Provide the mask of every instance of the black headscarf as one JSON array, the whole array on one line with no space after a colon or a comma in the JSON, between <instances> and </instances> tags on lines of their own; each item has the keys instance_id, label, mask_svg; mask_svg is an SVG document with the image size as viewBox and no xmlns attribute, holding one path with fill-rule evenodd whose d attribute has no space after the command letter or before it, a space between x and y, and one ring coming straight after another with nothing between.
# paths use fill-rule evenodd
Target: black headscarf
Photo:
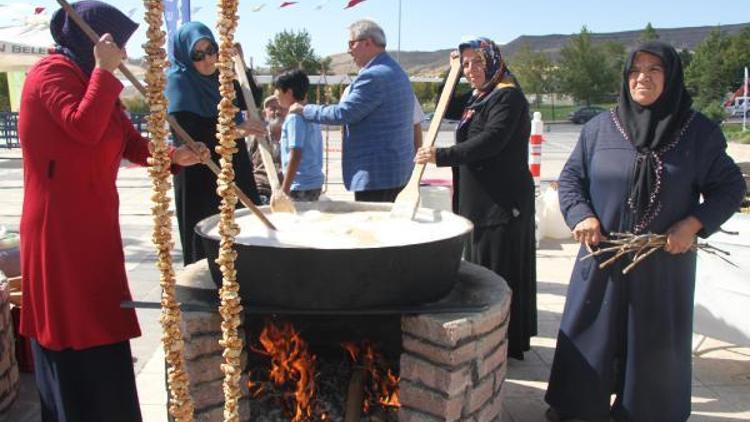
<instances>
[{"instance_id":1,"label":"black headscarf","mask_svg":"<svg viewBox=\"0 0 750 422\"><path fill-rule=\"evenodd\" d=\"M616 114L622 129L638 151L634 180L631 189L628 202L634 214L633 230L639 233L653 218L659 209L658 196L661 185L661 163L660 154L675 141L692 114L691 108L692 99L685 87L681 61L674 47L662 42L652 41L639 46L629 56L624 67L622 84L617 106ZM630 94L628 75L636 56L640 52L648 53L660 58L664 66L664 87L661 96L650 106L641 106L633 100Z\"/></svg>"},{"instance_id":2,"label":"black headscarf","mask_svg":"<svg viewBox=\"0 0 750 422\"><path fill-rule=\"evenodd\" d=\"M76 63L86 75L91 73L95 65L95 58L93 52L94 44L63 9L59 9L54 14L50 23L50 31L57 46L55 51L68 57ZM137 28L138 24L114 7L105 3L94 0L84 0L71 4L72 8L88 23L97 34L102 35L109 32L118 46L123 49L128 40Z\"/></svg>"}]
</instances>

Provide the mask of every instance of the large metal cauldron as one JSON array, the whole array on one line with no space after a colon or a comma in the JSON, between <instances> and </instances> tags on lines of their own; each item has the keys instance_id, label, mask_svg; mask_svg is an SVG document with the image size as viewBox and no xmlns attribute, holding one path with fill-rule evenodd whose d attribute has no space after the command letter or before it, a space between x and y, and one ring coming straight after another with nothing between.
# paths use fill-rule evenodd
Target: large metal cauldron
<instances>
[{"instance_id":1,"label":"large metal cauldron","mask_svg":"<svg viewBox=\"0 0 750 422\"><path fill-rule=\"evenodd\" d=\"M448 293L454 285L463 247L464 237L473 229L470 221L446 211L419 209L417 218L427 218L441 234L437 240L421 243L410 240L410 233L403 233L403 244L394 246L341 249L325 249L294 247L277 247L241 244L235 245L238 256L236 265L243 303L249 305L306 310L345 310L421 304L435 301ZM202 239L212 277L217 286L221 285L222 275L216 263L219 241L218 236L208 234L218 225L218 214L197 223L195 231ZM299 212L314 209L328 213L346 213L358 211L389 211L392 204L324 201L315 203L295 203ZM237 212L237 217L248 215L250 211L242 209ZM271 213L266 207L261 207L264 213ZM320 239L322 245L327 239Z\"/></svg>"}]
</instances>

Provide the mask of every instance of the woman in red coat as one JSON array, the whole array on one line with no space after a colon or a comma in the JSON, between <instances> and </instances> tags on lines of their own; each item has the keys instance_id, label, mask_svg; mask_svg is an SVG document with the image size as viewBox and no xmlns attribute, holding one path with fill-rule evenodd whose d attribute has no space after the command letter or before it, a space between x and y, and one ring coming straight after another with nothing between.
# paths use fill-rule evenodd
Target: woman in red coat
<instances>
[{"instance_id":1,"label":"woman in red coat","mask_svg":"<svg viewBox=\"0 0 750 422\"><path fill-rule=\"evenodd\" d=\"M22 143L24 163L24 202L20 228L24 295L21 320L21 333L31 338L43 420L65 421L70 420L132 421L140 418L129 340L140 335L135 311L119 307L122 301L131 299L126 277L118 216L119 199L115 183L121 158L144 165L149 155L148 142L135 131L117 98L123 87L113 73L125 56L124 45L138 26L118 10L104 3L88 0L72 5L97 33L107 33L94 45L63 10L56 11L49 26L58 48L29 71L23 91L19 121L19 136ZM172 151L172 161L178 165L193 165L208 157L208 150L203 145L197 154L183 148Z\"/></svg>"}]
</instances>

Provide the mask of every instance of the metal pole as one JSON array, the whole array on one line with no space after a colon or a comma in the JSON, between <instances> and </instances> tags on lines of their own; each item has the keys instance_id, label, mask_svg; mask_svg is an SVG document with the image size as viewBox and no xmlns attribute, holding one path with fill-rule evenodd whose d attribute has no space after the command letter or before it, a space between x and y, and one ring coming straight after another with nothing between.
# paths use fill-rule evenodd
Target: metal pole
<instances>
[{"instance_id":1,"label":"metal pole","mask_svg":"<svg viewBox=\"0 0 750 422\"><path fill-rule=\"evenodd\" d=\"M744 72L744 90L743 113L743 132L747 131L747 124L748 102L748 88L750 88L749 84L748 71L748 67L745 67Z\"/></svg>"},{"instance_id":2,"label":"metal pole","mask_svg":"<svg viewBox=\"0 0 750 422\"><path fill-rule=\"evenodd\" d=\"M397 56L397 61L400 65L400 61L401 39L401 0L399 0L398 3L398 35Z\"/></svg>"}]
</instances>

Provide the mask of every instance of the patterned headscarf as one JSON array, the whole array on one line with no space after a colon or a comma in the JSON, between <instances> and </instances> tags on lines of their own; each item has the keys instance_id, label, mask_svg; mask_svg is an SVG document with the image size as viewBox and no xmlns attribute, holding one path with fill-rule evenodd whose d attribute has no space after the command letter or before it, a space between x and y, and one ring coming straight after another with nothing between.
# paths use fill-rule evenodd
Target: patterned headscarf
<instances>
[{"instance_id":1,"label":"patterned headscarf","mask_svg":"<svg viewBox=\"0 0 750 422\"><path fill-rule=\"evenodd\" d=\"M50 32L56 44L56 52L67 56L79 66L85 74L91 74L95 65L95 59L93 51L94 44L63 9L59 9L54 13L50 23ZM84 0L72 4L73 9L80 15L85 22L89 24L96 33L102 35L106 33L110 33L118 47L124 48L128 40L137 28L138 24L134 22L124 14L114 7L105 3L94 0Z\"/></svg>"},{"instance_id":2,"label":"patterned headscarf","mask_svg":"<svg viewBox=\"0 0 750 422\"><path fill-rule=\"evenodd\" d=\"M478 37L460 43L458 47L462 63L463 61L463 53L468 49L472 49L482 62L485 70L485 84L481 87L477 88L467 103L462 117L457 128L461 128L469 122L478 108L486 101L490 98L490 94L496 91L496 89L511 86L520 88L514 77L505 63L499 48L492 40L484 37Z\"/></svg>"},{"instance_id":3,"label":"patterned headscarf","mask_svg":"<svg viewBox=\"0 0 750 422\"><path fill-rule=\"evenodd\" d=\"M472 49L481 60L485 69L485 85L479 88L480 91L491 91L499 83L507 77L512 77L512 74L505 63L499 48L492 40L484 37L479 37L461 43L458 48L461 55L463 56L463 52L467 49Z\"/></svg>"}]
</instances>

